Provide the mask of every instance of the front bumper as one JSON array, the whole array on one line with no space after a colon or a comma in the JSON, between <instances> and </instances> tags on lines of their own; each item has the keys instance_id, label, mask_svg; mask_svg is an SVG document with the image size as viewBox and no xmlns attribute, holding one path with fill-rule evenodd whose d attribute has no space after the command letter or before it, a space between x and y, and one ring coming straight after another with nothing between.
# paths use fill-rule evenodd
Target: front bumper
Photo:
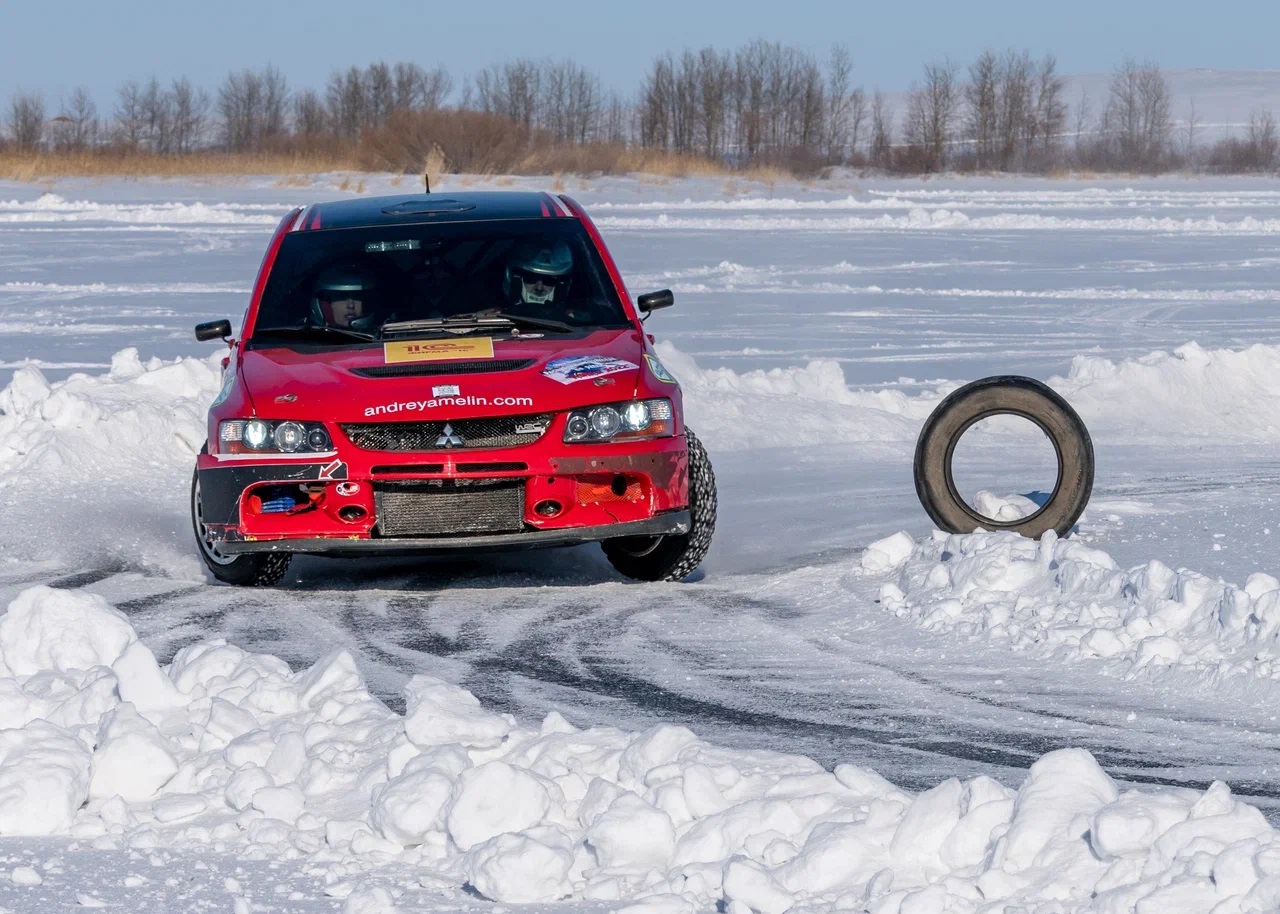
<instances>
[{"instance_id":1,"label":"front bumper","mask_svg":"<svg viewBox=\"0 0 1280 914\"><path fill-rule=\"evenodd\" d=\"M545 440L528 447L425 453L386 452L343 447L335 457L290 460L266 457L249 460L202 455L198 459L203 521L223 554L286 552L337 554L412 553L531 548L600 541L617 537L688 533L687 439L678 437L600 446L563 446ZM501 505L500 522L490 525L469 508ZM298 500L295 508L283 511L275 506L283 492ZM467 505L452 519L439 505Z\"/></svg>"},{"instance_id":2,"label":"front bumper","mask_svg":"<svg viewBox=\"0 0 1280 914\"><path fill-rule=\"evenodd\" d=\"M451 552L471 550L524 549L574 545L627 536L681 535L689 532L691 524L690 511L680 510L646 520L589 527L567 528L507 534L456 537L386 538L361 538L345 539L325 538L224 542L218 550L225 554L276 552L295 552L336 556L377 554Z\"/></svg>"}]
</instances>

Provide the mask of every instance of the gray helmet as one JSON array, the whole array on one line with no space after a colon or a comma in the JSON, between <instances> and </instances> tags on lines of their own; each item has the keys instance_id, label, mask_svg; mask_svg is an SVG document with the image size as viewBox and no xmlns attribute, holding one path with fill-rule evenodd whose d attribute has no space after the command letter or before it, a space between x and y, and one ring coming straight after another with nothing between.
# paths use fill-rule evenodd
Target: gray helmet
<instances>
[{"instance_id":1,"label":"gray helmet","mask_svg":"<svg viewBox=\"0 0 1280 914\"><path fill-rule=\"evenodd\" d=\"M359 330L368 330L377 323L371 307L371 297L376 288L376 283L373 278L355 269L339 267L323 270L316 279L311 304L311 316L313 321L321 325L334 326L347 326ZM361 314L349 320L335 315L334 302L356 300L361 304Z\"/></svg>"},{"instance_id":2,"label":"gray helmet","mask_svg":"<svg viewBox=\"0 0 1280 914\"><path fill-rule=\"evenodd\" d=\"M506 294L528 304L560 303L567 297L573 266L573 255L564 241L544 239L521 243L515 250L508 261L506 273Z\"/></svg>"}]
</instances>

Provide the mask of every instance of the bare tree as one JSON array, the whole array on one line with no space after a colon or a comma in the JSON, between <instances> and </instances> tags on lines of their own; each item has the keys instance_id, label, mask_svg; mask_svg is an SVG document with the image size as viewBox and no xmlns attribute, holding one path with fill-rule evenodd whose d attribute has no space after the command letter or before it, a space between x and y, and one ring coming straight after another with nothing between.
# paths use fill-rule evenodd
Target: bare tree
<instances>
[{"instance_id":1,"label":"bare tree","mask_svg":"<svg viewBox=\"0 0 1280 914\"><path fill-rule=\"evenodd\" d=\"M1056 73L1056 59L1051 55L1046 55L1039 64L1035 75L1033 105L1029 120L1032 125L1027 152L1031 153L1037 149L1047 162L1050 157L1064 129L1067 116L1067 106L1063 98L1066 82Z\"/></svg>"},{"instance_id":2,"label":"bare tree","mask_svg":"<svg viewBox=\"0 0 1280 914\"><path fill-rule=\"evenodd\" d=\"M218 110L223 123L226 148L232 152L258 151L265 148L284 132L288 97L286 80L276 67L268 66L259 71L245 70L228 75L218 93Z\"/></svg>"},{"instance_id":3,"label":"bare tree","mask_svg":"<svg viewBox=\"0 0 1280 914\"><path fill-rule=\"evenodd\" d=\"M97 108L86 87L77 87L68 99L64 101L51 125L51 141L54 148L63 151L83 151L90 148L96 143L98 130Z\"/></svg>"},{"instance_id":4,"label":"bare tree","mask_svg":"<svg viewBox=\"0 0 1280 914\"><path fill-rule=\"evenodd\" d=\"M305 89L295 94L293 102L293 122L295 134L302 137L311 138L324 134L330 126L325 106L317 91L313 89Z\"/></svg>"},{"instance_id":5,"label":"bare tree","mask_svg":"<svg viewBox=\"0 0 1280 914\"><path fill-rule=\"evenodd\" d=\"M475 79L474 85L478 107L483 111L508 118L528 130L536 126L539 112L542 72L538 62L527 59L522 59L499 65L490 66L481 71Z\"/></svg>"},{"instance_id":6,"label":"bare tree","mask_svg":"<svg viewBox=\"0 0 1280 914\"><path fill-rule=\"evenodd\" d=\"M877 89L873 96L871 107L872 128L871 159L876 166L886 169L892 167L893 133L894 112L885 99L884 95Z\"/></svg>"},{"instance_id":7,"label":"bare tree","mask_svg":"<svg viewBox=\"0 0 1280 914\"><path fill-rule=\"evenodd\" d=\"M173 152L181 155L194 151L203 141L208 124L208 116L211 105L210 97L205 90L196 88L185 76L173 81L169 91L169 109L171 117L171 146Z\"/></svg>"},{"instance_id":8,"label":"bare tree","mask_svg":"<svg viewBox=\"0 0 1280 914\"><path fill-rule=\"evenodd\" d=\"M1150 63L1139 64L1132 59L1126 59L1112 74L1109 97L1103 120L1114 163L1121 167L1136 170L1157 170L1166 151L1168 136L1171 128L1170 93L1166 78L1157 65Z\"/></svg>"},{"instance_id":9,"label":"bare tree","mask_svg":"<svg viewBox=\"0 0 1280 914\"><path fill-rule=\"evenodd\" d=\"M923 165L930 171L939 172L945 169L952 122L959 98L955 81L957 70L956 65L949 61L940 63L936 62L926 65L924 84L909 91L905 139L910 146L915 147L923 153Z\"/></svg>"},{"instance_id":10,"label":"bare tree","mask_svg":"<svg viewBox=\"0 0 1280 914\"><path fill-rule=\"evenodd\" d=\"M117 99L113 115L117 142L131 149L136 149L142 144L144 136L144 122L142 114L142 89L136 81L131 80L120 85L117 91Z\"/></svg>"},{"instance_id":11,"label":"bare tree","mask_svg":"<svg viewBox=\"0 0 1280 914\"><path fill-rule=\"evenodd\" d=\"M340 136L351 139L357 137L366 121L365 106L366 99L362 72L359 68L352 66L345 71L332 74L326 87L326 100L330 127Z\"/></svg>"},{"instance_id":12,"label":"bare tree","mask_svg":"<svg viewBox=\"0 0 1280 914\"><path fill-rule=\"evenodd\" d=\"M1189 99L1189 110L1187 118L1184 124L1184 155L1187 161L1191 162L1195 155L1196 137L1200 124L1194 96Z\"/></svg>"},{"instance_id":13,"label":"bare tree","mask_svg":"<svg viewBox=\"0 0 1280 914\"><path fill-rule=\"evenodd\" d=\"M45 129L45 103L41 93L20 91L11 96L9 124L13 137L16 150L20 153L30 153L39 149L43 144Z\"/></svg>"},{"instance_id":14,"label":"bare tree","mask_svg":"<svg viewBox=\"0 0 1280 914\"><path fill-rule=\"evenodd\" d=\"M1256 169L1266 171L1274 170L1277 163L1277 155L1280 150L1280 137L1278 137L1276 121L1270 110L1264 108L1255 111L1251 114L1247 136Z\"/></svg>"},{"instance_id":15,"label":"bare tree","mask_svg":"<svg viewBox=\"0 0 1280 914\"><path fill-rule=\"evenodd\" d=\"M967 132L974 146L975 168L980 171L993 166L995 157L997 133L997 100L1000 71L999 61L994 52L987 49L968 69L969 81L964 90L964 96L967 103Z\"/></svg>"}]
</instances>

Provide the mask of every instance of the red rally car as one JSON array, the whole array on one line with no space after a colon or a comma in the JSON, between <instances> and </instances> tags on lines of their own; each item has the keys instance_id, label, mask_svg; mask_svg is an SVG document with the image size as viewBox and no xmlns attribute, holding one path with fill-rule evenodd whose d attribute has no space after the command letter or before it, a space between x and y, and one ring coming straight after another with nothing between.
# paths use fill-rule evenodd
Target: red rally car
<instances>
[{"instance_id":1,"label":"red rally car","mask_svg":"<svg viewBox=\"0 0 1280 914\"><path fill-rule=\"evenodd\" d=\"M683 422L681 389L656 356L642 323L651 311L674 303L669 290L642 295L634 306L595 225L573 199L542 193L481 192L450 195L425 194L332 202L296 209L281 221L265 255L238 338L226 319L196 326L197 340L227 339L223 385L209 412L207 444L198 457L191 492L191 516L200 554L216 579L233 584L272 585L282 580L294 552L335 556L554 546L598 541L615 569L636 580L680 580L696 569L709 548L717 513L714 475L704 448Z\"/></svg>"}]
</instances>

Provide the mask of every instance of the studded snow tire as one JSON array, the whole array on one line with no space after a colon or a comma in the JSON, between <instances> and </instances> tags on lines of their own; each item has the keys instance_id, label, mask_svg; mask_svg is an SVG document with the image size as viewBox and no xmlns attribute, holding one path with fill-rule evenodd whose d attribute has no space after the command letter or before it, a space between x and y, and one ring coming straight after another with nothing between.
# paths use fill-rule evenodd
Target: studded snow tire
<instances>
[{"instance_id":1,"label":"studded snow tire","mask_svg":"<svg viewBox=\"0 0 1280 914\"><path fill-rule=\"evenodd\" d=\"M617 571L630 578L646 581L680 581L692 573L700 564L710 547L717 517L717 497L714 473L707 453L693 432L686 428L688 454L690 530L687 534L652 537L624 537L604 541L601 546L607 558Z\"/></svg>"}]
</instances>

